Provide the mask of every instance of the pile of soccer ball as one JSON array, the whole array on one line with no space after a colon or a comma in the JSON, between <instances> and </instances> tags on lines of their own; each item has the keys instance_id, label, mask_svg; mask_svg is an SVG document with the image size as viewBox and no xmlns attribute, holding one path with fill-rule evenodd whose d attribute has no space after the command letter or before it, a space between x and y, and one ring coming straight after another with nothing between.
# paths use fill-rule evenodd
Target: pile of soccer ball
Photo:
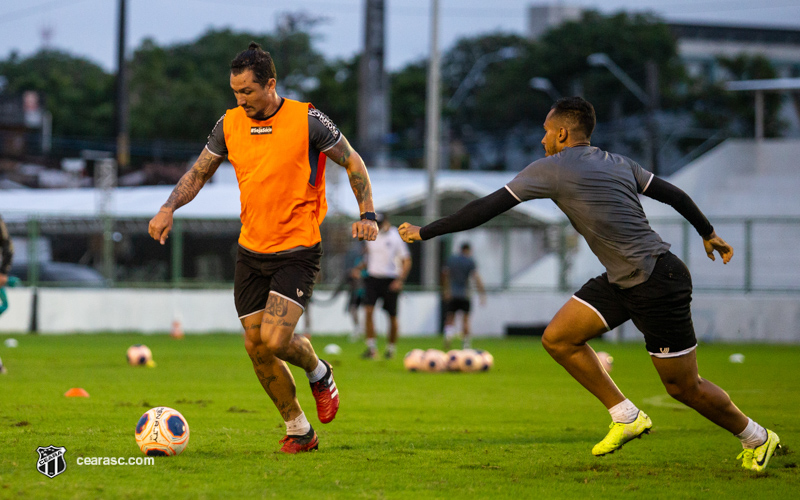
<instances>
[{"instance_id":1,"label":"pile of soccer ball","mask_svg":"<svg viewBox=\"0 0 800 500\"><path fill-rule=\"evenodd\" d=\"M456 350L445 352L435 349L424 350L420 349L413 349L404 356L404 366L408 371L442 372L446 371L453 372L481 372L490 370L494 364L494 358L488 351L472 349Z\"/></svg>"}]
</instances>

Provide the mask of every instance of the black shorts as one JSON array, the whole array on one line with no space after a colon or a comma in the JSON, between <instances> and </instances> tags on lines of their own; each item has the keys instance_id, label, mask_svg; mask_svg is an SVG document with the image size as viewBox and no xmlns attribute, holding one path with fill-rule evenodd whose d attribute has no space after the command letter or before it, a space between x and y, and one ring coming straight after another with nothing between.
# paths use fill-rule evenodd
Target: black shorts
<instances>
[{"instance_id":1,"label":"black shorts","mask_svg":"<svg viewBox=\"0 0 800 500\"><path fill-rule=\"evenodd\" d=\"M275 293L298 305L305 310L313 292L313 288L320 269L320 261L322 254L322 246L318 244L313 247L273 254L259 254L248 250L240 246L238 250L234 281L234 298L239 319L264 309L270 293Z\"/></svg>"},{"instance_id":2,"label":"black shorts","mask_svg":"<svg viewBox=\"0 0 800 500\"><path fill-rule=\"evenodd\" d=\"M690 307L692 291L692 284L690 272L683 262L671 252L667 252L658 258L654 270L647 281L627 289L622 289L610 283L606 273L588 281L573 297L595 310L610 331L630 319L644 335L648 352L653 356L663 358L680 356L689 352L698 346L693 326Z\"/></svg>"},{"instance_id":3,"label":"black shorts","mask_svg":"<svg viewBox=\"0 0 800 500\"><path fill-rule=\"evenodd\" d=\"M389 286L396 278L379 278L368 276L365 279L365 294L363 302L364 306L374 306L379 298L383 300L382 308L392 317L397 317L397 305L399 293L390 290Z\"/></svg>"},{"instance_id":4,"label":"black shorts","mask_svg":"<svg viewBox=\"0 0 800 500\"><path fill-rule=\"evenodd\" d=\"M463 297L455 297L450 299L447 303L446 310L449 313L455 313L462 310L465 314L469 314L471 309L471 302L469 298Z\"/></svg>"},{"instance_id":5,"label":"black shorts","mask_svg":"<svg viewBox=\"0 0 800 500\"><path fill-rule=\"evenodd\" d=\"M352 278L348 278L349 291L349 295L348 302L346 305L345 310L348 311L352 308L357 308L361 306L363 302L364 293L364 289L361 285L361 280L356 280Z\"/></svg>"}]
</instances>

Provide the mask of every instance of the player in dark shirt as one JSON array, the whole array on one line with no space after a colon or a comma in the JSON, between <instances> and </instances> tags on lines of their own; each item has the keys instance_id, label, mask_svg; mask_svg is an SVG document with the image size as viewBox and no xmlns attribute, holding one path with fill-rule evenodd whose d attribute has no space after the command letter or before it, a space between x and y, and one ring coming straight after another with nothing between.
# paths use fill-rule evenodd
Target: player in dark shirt
<instances>
[{"instance_id":1,"label":"player in dark shirt","mask_svg":"<svg viewBox=\"0 0 800 500\"><path fill-rule=\"evenodd\" d=\"M406 223L399 227L401 235L408 243L475 227L527 200L538 198L551 198L565 214L608 271L587 282L557 313L545 330L542 341L549 354L580 383L604 404L611 414L613 422L608 435L591 450L594 455L612 453L627 442L648 432L652 425L650 418L622 394L601 364L595 352L586 342L631 319L644 336L652 361L668 393L740 439L744 449L738 456L744 468L757 471L763 470L780 442L779 436L750 419L735 406L725 391L699 375L696 358L697 343L692 323L690 306L692 286L689 270L650 227L638 198L642 194L672 206L692 224L702 238L708 258L714 260L716 251L726 265L733 256L733 249L720 237L689 196L676 187L648 172L628 158L603 151L589 144L595 124L595 114L592 105L578 96L556 101L545 120L543 144L547 156L532 163L503 188L466 206L454 214L420 228Z\"/></svg>"},{"instance_id":2,"label":"player in dark shirt","mask_svg":"<svg viewBox=\"0 0 800 500\"><path fill-rule=\"evenodd\" d=\"M6 226L1 216L0 219L0 288L6 285L8 281L8 275L11 265L13 257L13 246Z\"/></svg>"},{"instance_id":3,"label":"player in dark shirt","mask_svg":"<svg viewBox=\"0 0 800 500\"><path fill-rule=\"evenodd\" d=\"M0 315L8 309L8 300L5 291L5 285L14 286L16 278L11 279L8 275L11 265L13 257L13 245L6 226L1 216L0 219ZM2 367L1 362L0 367Z\"/></svg>"}]
</instances>

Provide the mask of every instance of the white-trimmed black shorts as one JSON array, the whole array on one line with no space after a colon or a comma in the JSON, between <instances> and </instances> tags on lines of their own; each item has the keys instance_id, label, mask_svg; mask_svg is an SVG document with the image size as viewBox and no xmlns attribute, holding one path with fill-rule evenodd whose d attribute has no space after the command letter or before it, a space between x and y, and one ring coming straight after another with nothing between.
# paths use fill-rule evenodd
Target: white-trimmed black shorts
<instances>
[{"instance_id":1,"label":"white-trimmed black shorts","mask_svg":"<svg viewBox=\"0 0 800 500\"><path fill-rule=\"evenodd\" d=\"M681 356L696 348L697 344L691 314L692 282L690 272L683 262L670 251L659 257L652 273L646 282L624 289L610 283L606 273L588 281L573 297L591 308L600 316L608 330L613 329L630 319L643 334L648 352L653 356L663 358Z\"/></svg>"},{"instance_id":2,"label":"white-trimmed black shorts","mask_svg":"<svg viewBox=\"0 0 800 500\"><path fill-rule=\"evenodd\" d=\"M322 253L321 243L312 247L271 254L259 254L239 246L235 268L234 287L234 296L237 313L240 319L264 309L270 293L275 293L305 309L311 297L316 279L319 272Z\"/></svg>"}]
</instances>

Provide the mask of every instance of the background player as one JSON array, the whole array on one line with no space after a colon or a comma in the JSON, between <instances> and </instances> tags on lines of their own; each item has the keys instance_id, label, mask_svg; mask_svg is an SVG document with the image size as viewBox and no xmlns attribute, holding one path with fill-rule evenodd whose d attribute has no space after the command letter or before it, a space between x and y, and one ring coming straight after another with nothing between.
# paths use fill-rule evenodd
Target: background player
<instances>
[{"instance_id":1,"label":"background player","mask_svg":"<svg viewBox=\"0 0 800 500\"><path fill-rule=\"evenodd\" d=\"M384 357L389 360L395 355L399 328L397 318L398 298L412 265L412 259L407 245L401 238L385 214L378 214L378 220L380 231L375 241L366 241L366 260L365 297L363 302L365 313L365 329L367 350L361 356L366 359L374 359L376 355L376 337L374 323L374 308L378 299L382 300L382 306L389 316L389 330L387 346Z\"/></svg>"},{"instance_id":2,"label":"background player","mask_svg":"<svg viewBox=\"0 0 800 500\"><path fill-rule=\"evenodd\" d=\"M445 350L449 349L452 341L457 334L456 319L460 311L462 329L461 333L462 349L470 349L470 313L471 307L470 288L470 278L478 291L481 305L485 305L486 301L485 290L481 279L477 271L476 263L472 257L471 247L469 243L462 243L459 254L451 255L446 262L442 272L442 284L446 306L444 328L444 342Z\"/></svg>"},{"instance_id":3,"label":"background player","mask_svg":"<svg viewBox=\"0 0 800 500\"><path fill-rule=\"evenodd\" d=\"M14 286L16 283L16 279L8 275L11 265L14 251L12 242L6 226L1 216L0 218L0 314L4 313L8 307L8 300L5 291L5 286Z\"/></svg>"},{"instance_id":4,"label":"background player","mask_svg":"<svg viewBox=\"0 0 800 500\"><path fill-rule=\"evenodd\" d=\"M733 249L717 235L704 215L683 191L650 173L628 158L603 151L589 144L596 121L593 105L579 97L562 98L554 104L544 123L545 134L542 141L547 156L530 164L507 185L489 196L472 202L454 214L434 222L421 229L406 223L400 226L400 235L409 242L476 227L524 201L537 198L552 198L567 217L608 271L590 280L559 310L546 329L541 341L550 355L607 407L613 421L608 435L591 450L594 455L613 453L628 441L649 431L652 425L650 418L621 393L586 342L631 319L644 336L652 361L668 393L740 439L744 449L738 456L744 469L763 470L780 442L778 435L762 427L741 412L722 389L699 376L696 358L697 343L692 324L690 307L692 286L689 270L650 227L638 198L640 193L672 206L693 225L702 238L707 255L712 261L716 250L727 264L733 256Z\"/></svg>"},{"instance_id":5,"label":"background player","mask_svg":"<svg viewBox=\"0 0 800 500\"><path fill-rule=\"evenodd\" d=\"M319 359L307 338L292 334L312 292L322 252L319 226L327 211L324 170L326 156L346 168L350 183L362 214L361 220L352 225L352 237L372 241L377 235L370 180L363 161L329 118L309 104L280 97L276 91L276 71L271 55L254 42L231 62L230 82L238 107L227 111L214 127L207 145L194 165L180 180L158 214L150 221L149 234L164 245L172 226L174 211L192 200L215 172L226 156L235 168L240 189L242 227L235 271L234 296L238 314L245 331L245 346L261 384L276 406L286 424L286 435L282 440L281 452L294 453L318 449L318 437L305 416L296 397L296 385L286 362L304 369L310 381L320 421L326 424L334 418L339 406L339 397L329 364Z\"/></svg>"}]
</instances>

